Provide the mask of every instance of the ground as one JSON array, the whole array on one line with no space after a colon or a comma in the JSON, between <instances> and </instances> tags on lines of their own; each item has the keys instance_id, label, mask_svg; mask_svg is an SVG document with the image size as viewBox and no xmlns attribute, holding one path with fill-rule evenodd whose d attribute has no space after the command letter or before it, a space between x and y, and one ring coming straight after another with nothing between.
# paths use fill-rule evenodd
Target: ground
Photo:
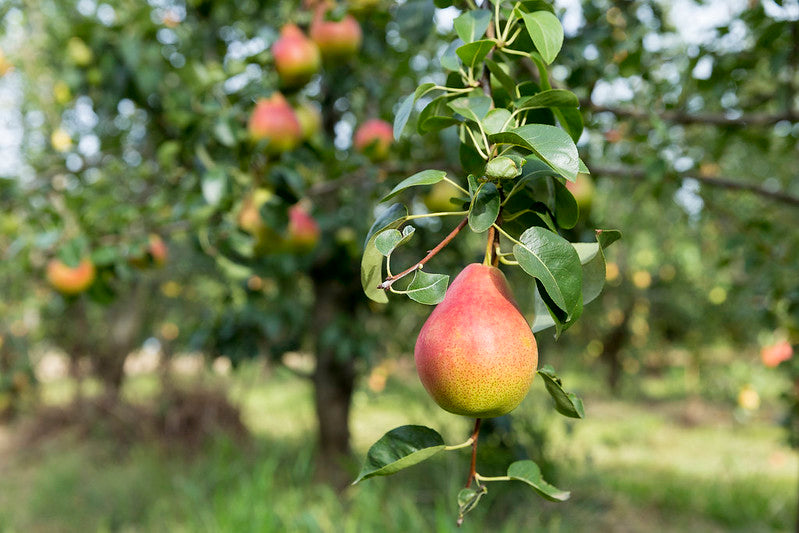
<instances>
[{"instance_id":1,"label":"ground","mask_svg":"<svg viewBox=\"0 0 799 533\"><path fill-rule=\"evenodd\" d=\"M256 366L216 381L230 386L230 398L243 407L243 420L254 436L247 442L220 437L199 450L191 452L145 441L117 448L106 434L76 436L66 432L24 449L12 448L20 426L0 426L0 533L97 531L455 531L455 498L468 470L468 451L452 452L390 478L375 478L348 489L339 498L333 491L314 482L313 415L310 384L287 370L265 373ZM613 399L596 386L583 393L588 418L573 422L553 413L540 382L513 417L519 435L515 442L530 452L538 445L528 429L546 427L546 453L555 466L553 483L572 492L572 500L559 504L545 502L520 483L493 484L484 502L467 519L461 531L643 532L654 531L788 531L795 514L797 455L782 443L783 434L774 422L778 410L764 408L743 419L733 406L691 397L664 400ZM358 457L387 430L405 423L425 424L440 430L450 444L465 440L471 421L441 411L429 400L413 374L395 368L380 394L363 385L355 395L352 431ZM487 475L497 475L512 451L481 455L477 468ZM154 387L151 377L136 377L127 391L130 399L143 400ZM570 381L580 386L579 375Z\"/></svg>"}]
</instances>

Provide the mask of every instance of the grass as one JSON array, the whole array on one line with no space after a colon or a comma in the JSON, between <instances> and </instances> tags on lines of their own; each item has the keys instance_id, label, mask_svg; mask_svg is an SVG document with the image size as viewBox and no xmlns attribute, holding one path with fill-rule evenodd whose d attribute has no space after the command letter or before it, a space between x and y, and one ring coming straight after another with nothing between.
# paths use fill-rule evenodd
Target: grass
<instances>
[{"instance_id":1,"label":"grass","mask_svg":"<svg viewBox=\"0 0 799 533\"><path fill-rule=\"evenodd\" d=\"M515 425L520 428L547 426L547 453L558 467L553 483L572 492L572 500L562 504L546 503L520 483L491 484L488 494L459 530L455 526L455 498L468 469L468 451L448 453L389 478L377 478L347 489L340 497L328 487L314 482L314 467L312 391L307 383L284 371L263 380L231 378L231 395L243 406L243 417L255 435L252 445L241 445L221 437L194 456L144 443L120 450L103 439L78 440L67 433L7 460L0 459L0 533L96 531L210 532L523 531L578 532L789 531L795 513L797 456L781 444L782 432L766 417L755 417L746 424L736 423L729 410L692 401L636 403L611 399L593 391L586 394L587 419L573 422L553 414L547 396L537 387L515 415ZM359 457L388 429L406 423L422 423L439 429L450 444L466 439L470 422L435 409L416 380L401 374L391 379L381 395L360 388L354 397L353 439ZM481 472L495 476L511 459L507 451L486 452L478 459ZM516 436L516 443L533 452L538 444L524 430ZM150 385L145 380L130 386L144 390Z\"/></svg>"}]
</instances>

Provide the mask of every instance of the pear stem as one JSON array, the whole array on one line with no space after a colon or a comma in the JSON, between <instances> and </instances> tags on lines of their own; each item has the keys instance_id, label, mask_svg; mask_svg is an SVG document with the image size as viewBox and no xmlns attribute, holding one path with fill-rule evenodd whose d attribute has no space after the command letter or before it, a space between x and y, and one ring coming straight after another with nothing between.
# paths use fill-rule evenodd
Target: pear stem
<instances>
[{"instance_id":1,"label":"pear stem","mask_svg":"<svg viewBox=\"0 0 799 533\"><path fill-rule=\"evenodd\" d=\"M404 271L398 274L389 276L380 284L376 287L379 289L386 290L390 288L395 281L417 270L422 269L424 265L451 241L465 226L468 221L468 217L465 218L446 237L422 259L418 262Z\"/></svg>"},{"instance_id":2,"label":"pear stem","mask_svg":"<svg viewBox=\"0 0 799 533\"><path fill-rule=\"evenodd\" d=\"M485 266L492 266L493 262L493 255L495 239L495 230L493 226L489 228L488 233L486 246L484 259L483 264Z\"/></svg>"},{"instance_id":3,"label":"pear stem","mask_svg":"<svg viewBox=\"0 0 799 533\"><path fill-rule=\"evenodd\" d=\"M470 471L469 476L465 488L470 488L472 481L477 476L476 469L476 457L477 453L478 437L482 419L478 418L475 421L474 429L470 440L472 440L472 454L471 458Z\"/></svg>"}]
</instances>

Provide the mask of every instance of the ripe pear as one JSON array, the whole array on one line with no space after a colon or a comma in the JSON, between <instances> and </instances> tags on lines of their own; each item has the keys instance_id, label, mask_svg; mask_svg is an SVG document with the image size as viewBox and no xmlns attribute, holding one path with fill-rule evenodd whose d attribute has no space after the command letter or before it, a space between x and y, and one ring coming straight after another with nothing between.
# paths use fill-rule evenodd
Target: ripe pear
<instances>
[{"instance_id":1,"label":"ripe pear","mask_svg":"<svg viewBox=\"0 0 799 533\"><path fill-rule=\"evenodd\" d=\"M271 154L277 154L292 150L302 141L302 132L301 125L290 105L280 93L276 92L268 98L259 99L249 119L248 128L251 139L255 141L267 141L266 151Z\"/></svg>"},{"instance_id":2,"label":"ripe pear","mask_svg":"<svg viewBox=\"0 0 799 533\"><path fill-rule=\"evenodd\" d=\"M393 126L387 122L379 119L370 119L359 126L354 135L353 144L356 150L367 155L374 161L381 161L387 158L389 154L390 147L393 141Z\"/></svg>"},{"instance_id":3,"label":"ripe pear","mask_svg":"<svg viewBox=\"0 0 799 533\"><path fill-rule=\"evenodd\" d=\"M274 44L272 50L275 62L275 67L284 86L296 88L306 84L319 69L321 65L321 58L319 50L316 44L305 36L295 24L287 24L281 30L281 36Z\"/></svg>"},{"instance_id":4,"label":"ripe pear","mask_svg":"<svg viewBox=\"0 0 799 533\"><path fill-rule=\"evenodd\" d=\"M47 264L46 275L48 282L57 290L63 294L68 295L76 295L86 290L91 286L95 279L96 273L95 266L89 258L83 258L77 266L71 267L65 263L58 259L53 259Z\"/></svg>"},{"instance_id":5,"label":"ripe pear","mask_svg":"<svg viewBox=\"0 0 799 533\"><path fill-rule=\"evenodd\" d=\"M505 277L498 268L479 264L470 264L458 275L449 287L443 300L434 310L421 329L415 348L415 360L420 379L428 392L440 407L452 413L477 418L499 417L515 409L526 395L535 375L538 359L537 345L532 331L516 305Z\"/></svg>"},{"instance_id":6,"label":"ripe pear","mask_svg":"<svg viewBox=\"0 0 799 533\"><path fill-rule=\"evenodd\" d=\"M316 13L309 32L311 38L318 46L323 58L330 60L341 60L346 59L356 54L361 46L362 38L362 31L360 25L354 17L347 15L338 21L325 19L324 9L319 9Z\"/></svg>"}]
</instances>

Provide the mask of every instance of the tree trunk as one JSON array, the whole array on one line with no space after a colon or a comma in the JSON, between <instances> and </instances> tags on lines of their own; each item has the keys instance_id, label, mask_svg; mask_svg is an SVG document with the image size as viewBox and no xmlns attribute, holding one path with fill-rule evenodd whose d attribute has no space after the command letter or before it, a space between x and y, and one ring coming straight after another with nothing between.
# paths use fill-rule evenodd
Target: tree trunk
<instances>
[{"instance_id":1,"label":"tree trunk","mask_svg":"<svg viewBox=\"0 0 799 533\"><path fill-rule=\"evenodd\" d=\"M315 306L313 316L313 322L316 350L316 367L313 375L316 414L319 428L319 452L318 475L335 487L343 490L351 481L351 475L345 465L351 456L349 424L349 415L356 374L352 354L340 354L336 344L324 338L326 330L335 326L336 317L343 316L352 317L354 306L353 297L348 289L335 280L315 278Z\"/></svg>"},{"instance_id":2,"label":"tree trunk","mask_svg":"<svg viewBox=\"0 0 799 533\"><path fill-rule=\"evenodd\" d=\"M625 344L629 335L628 328L628 323L633 307L631 302L624 311L624 316L622 322L607 334L603 342L603 348L602 359L605 360L609 367L607 379L610 388L614 395L618 395L622 368L620 354L621 350Z\"/></svg>"}]
</instances>

